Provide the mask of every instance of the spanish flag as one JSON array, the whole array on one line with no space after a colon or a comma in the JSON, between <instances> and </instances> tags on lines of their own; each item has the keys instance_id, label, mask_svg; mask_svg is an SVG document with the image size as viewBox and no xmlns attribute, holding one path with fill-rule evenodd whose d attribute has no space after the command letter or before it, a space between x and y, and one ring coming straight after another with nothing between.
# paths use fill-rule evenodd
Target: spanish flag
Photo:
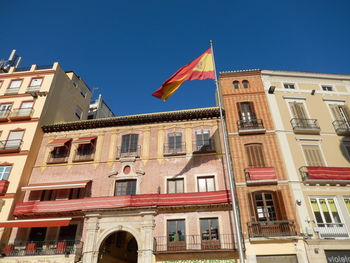
<instances>
[{"instance_id":1,"label":"spanish flag","mask_svg":"<svg viewBox=\"0 0 350 263\"><path fill-rule=\"evenodd\" d=\"M212 51L210 47L207 51L206 51L199 57L187 65L181 68L176 72L167 80L165 81L159 89L152 94L152 96L156 97L165 101L179 88L184 81L189 80L198 80L211 79L215 79L213 60Z\"/></svg>"}]
</instances>

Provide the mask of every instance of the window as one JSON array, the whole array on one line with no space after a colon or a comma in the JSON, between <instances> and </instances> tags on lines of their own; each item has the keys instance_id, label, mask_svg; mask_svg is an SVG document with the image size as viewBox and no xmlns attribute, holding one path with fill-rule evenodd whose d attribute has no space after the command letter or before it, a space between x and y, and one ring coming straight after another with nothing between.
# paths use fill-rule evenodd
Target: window
<instances>
[{"instance_id":1,"label":"window","mask_svg":"<svg viewBox=\"0 0 350 263\"><path fill-rule=\"evenodd\" d=\"M72 225L61 227L60 228L59 232L58 241L74 241L75 239L76 234L77 230L77 226L76 224L72 224Z\"/></svg>"},{"instance_id":2,"label":"window","mask_svg":"<svg viewBox=\"0 0 350 263\"><path fill-rule=\"evenodd\" d=\"M10 115L11 120L13 120L15 116L16 117L30 117L32 115L33 105L34 102L32 101L28 101L26 102L22 102L20 109L14 109L12 113Z\"/></svg>"},{"instance_id":3,"label":"window","mask_svg":"<svg viewBox=\"0 0 350 263\"><path fill-rule=\"evenodd\" d=\"M253 193L253 200L258 221L273 221L277 220L276 210L274 202L274 194L271 192L257 192Z\"/></svg>"},{"instance_id":4,"label":"window","mask_svg":"<svg viewBox=\"0 0 350 263\"><path fill-rule=\"evenodd\" d=\"M8 180L8 179L12 166L0 166L0 180Z\"/></svg>"},{"instance_id":5,"label":"window","mask_svg":"<svg viewBox=\"0 0 350 263\"><path fill-rule=\"evenodd\" d=\"M333 91L333 87L331 86L322 86L322 90L325 91Z\"/></svg>"},{"instance_id":6,"label":"window","mask_svg":"<svg viewBox=\"0 0 350 263\"><path fill-rule=\"evenodd\" d=\"M6 94L12 93L11 94L15 93L19 93L18 92L22 83L22 80L12 80L9 87L8 88L6 92Z\"/></svg>"},{"instance_id":7,"label":"window","mask_svg":"<svg viewBox=\"0 0 350 263\"><path fill-rule=\"evenodd\" d=\"M85 98L86 98L86 94L87 94L86 90L81 87L80 90L80 94Z\"/></svg>"},{"instance_id":8,"label":"window","mask_svg":"<svg viewBox=\"0 0 350 263\"><path fill-rule=\"evenodd\" d=\"M79 120L80 119L82 118L82 113L83 113L81 108L78 106L77 105L75 112L76 118L77 116Z\"/></svg>"},{"instance_id":9,"label":"window","mask_svg":"<svg viewBox=\"0 0 350 263\"><path fill-rule=\"evenodd\" d=\"M349 215L350 215L350 197L346 197L348 198L344 198L345 205L346 205Z\"/></svg>"},{"instance_id":10,"label":"window","mask_svg":"<svg viewBox=\"0 0 350 263\"><path fill-rule=\"evenodd\" d=\"M129 195L135 195L136 193L136 180L121 180L116 182L115 194L116 196Z\"/></svg>"},{"instance_id":11,"label":"window","mask_svg":"<svg viewBox=\"0 0 350 263\"><path fill-rule=\"evenodd\" d=\"M10 131L8 138L5 144L5 148L6 150L11 149L19 149L22 143L22 139L24 132L23 130L19 131Z\"/></svg>"},{"instance_id":12,"label":"window","mask_svg":"<svg viewBox=\"0 0 350 263\"><path fill-rule=\"evenodd\" d=\"M41 194L40 201L52 201L56 199L56 197L57 191L55 190L42 190Z\"/></svg>"},{"instance_id":13,"label":"window","mask_svg":"<svg viewBox=\"0 0 350 263\"><path fill-rule=\"evenodd\" d=\"M243 122L248 122L256 119L256 117L254 109L253 102L240 102L236 104L238 105L237 106L240 120L245 121Z\"/></svg>"},{"instance_id":14,"label":"window","mask_svg":"<svg viewBox=\"0 0 350 263\"><path fill-rule=\"evenodd\" d=\"M206 192L215 191L215 187L214 176L209 176L205 177L198 177L198 191L201 192Z\"/></svg>"},{"instance_id":15,"label":"window","mask_svg":"<svg viewBox=\"0 0 350 263\"><path fill-rule=\"evenodd\" d=\"M216 218L210 218L206 219L200 219L201 238L203 240L219 240L218 221L218 219Z\"/></svg>"},{"instance_id":16,"label":"window","mask_svg":"<svg viewBox=\"0 0 350 263\"><path fill-rule=\"evenodd\" d=\"M239 89L240 84L239 81L233 81L233 85L234 89Z\"/></svg>"},{"instance_id":17,"label":"window","mask_svg":"<svg viewBox=\"0 0 350 263\"><path fill-rule=\"evenodd\" d=\"M284 84L284 88L289 89L295 89L295 85L291 83L284 83L283 86Z\"/></svg>"},{"instance_id":18,"label":"window","mask_svg":"<svg viewBox=\"0 0 350 263\"><path fill-rule=\"evenodd\" d=\"M168 133L168 144L165 150L168 153L175 153L184 152L182 141L182 133L178 132Z\"/></svg>"},{"instance_id":19,"label":"window","mask_svg":"<svg viewBox=\"0 0 350 263\"><path fill-rule=\"evenodd\" d=\"M167 220L168 241L171 242L185 241L185 220L181 219L183 220Z\"/></svg>"},{"instance_id":20,"label":"window","mask_svg":"<svg viewBox=\"0 0 350 263\"><path fill-rule=\"evenodd\" d=\"M30 229L30 233L28 239L28 241L32 241L37 242L44 241L46 236L47 228L45 227L35 227ZM39 243L37 245L41 246L43 245Z\"/></svg>"},{"instance_id":21,"label":"window","mask_svg":"<svg viewBox=\"0 0 350 263\"><path fill-rule=\"evenodd\" d=\"M77 199L84 198L85 192L85 188L73 188L71 189L70 189L68 197L69 201L71 199Z\"/></svg>"},{"instance_id":22,"label":"window","mask_svg":"<svg viewBox=\"0 0 350 263\"><path fill-rule=\"evenodd\" d=\"M249 167L266 167L266 164L263 152L263 147L261 143L253 143L251 144L246 144L244 145L247 156L248 164Z\"/></svg>"},{"instance_id":23,"label":"window","mask_svg":"<svg viewBox=\"0 0 350 263\"><path fill-rule=\"evenodd\" d=\"M334 120L343 121L349 123L350 121L350 113L348 108L346 105L330 104L329 105L329 106L333 115L334 119Z\"/></svg>"},{"instance_id":24,"label":"window","mask_svg":"<svg viewBox=\"0 0 350 263\"><path fill-rule=\"evenodd\" d=\"M304 120L308 118L305 107L303 102L291 101L293 102L289 102L290 110L291 108L292 116L295 118Z\"/></svg>"},{"instance_id":25,"label":"window","mask_svg":"<svg viewBox=\"0 0 350 263\"><path fill-rule=\"evenodd\" d=\"M53 149L50 153L48 161L48 163L63 163L68 161L68 158L70 153L71 143L71 139L56 139L49 144L49 146L53 147Z\"/></svg>"},{"instance_id":26,"label":"window","mask_svg":"<svg viewBox=\"0 0 350 263\"><path fill-rule=\"evenodd\" d=\"M0 118L7 118L8 115L10 110L11 110L12 105L11 103L7 103L5 104L0 104Z\"/></svg>"},{"instance_id":27,"label":"window","mask_svg":"<svg viewBox=\"0 0 350 263\"><path fill-rule=\"evenodd\" d=\"M122 137L121 154L127 156L131 154L137 154L138 150L138 134L126 134L128 135L123 135Z\"/></svg>"},{"instance_id":28,"label":"window","mask_svg":"<svg viewBox=\"0 0 350 263\"><path fill-rule=\"evenodd\" d=\"M77 87L77 83L75 82L73 82L73 86L76 87Z\"/></svg>"},{"instance_id":29,"label":"window","mask_svg":"<svg viewBox=\"0 0 350 263\"><path fill-rule=\"evenodd\" d=\"M310 200L315 219L319 227L324 227L328 224L333 223L341 223L341 221L335 202L334 198L324 197L326 198L320 197L312 197L314 198L310 198Z\"/></svg>"},{"instance_id":30,"label":"window","mask_svg":"<svg viewBox=\"0 0 350 263\"><path fill-rule=\"evenodd\" d=\"M206 148L208 151L211 145L210 138L210 131L208 130L199 130L195 132L196 140L196 151L204 150L205 152Z\"/></svg>"},{"instance_id":31,"label":"window","mask_svg":"<svg viewBox=\"0 0 350 263\"><path fill-rule=\"evenodd\" d=\"M33 78L30 83L29 88L31 88L40 89L41 83L42 85L43 78Z\"/></svg>"},{"instance_id":32,"label":"window","mask_svg":"<svg viewBox=\"0 0 350 263\"><path fill-rule=\"evenodd\" d=\"M308 166L325 166L324 159L323 161L322 155L320 149L318 145L302 145L302 149L304 153L306 160Z\"/></svg>"},{"instance_id":33,"label":"window","mask_svg":"<svg viewBox=\"0 0 350 263\"><path fill-rule=\"evenodd\" d=\"M183 178L180 178L176 179L168 179L167 181L167 185L168 193L184 193L184 180Z\"/></svg>"},{"instance_id":34,"label":"window","mask_svg":"<svg viewBox=\"0 0 350 263\"><path fill-rule=\"evenodd\" d=\"M242 83L243 84L243 88L247 89L248 87L249 89L249 82L247 80L243 80Z\"/></svg>"}]
</instances>

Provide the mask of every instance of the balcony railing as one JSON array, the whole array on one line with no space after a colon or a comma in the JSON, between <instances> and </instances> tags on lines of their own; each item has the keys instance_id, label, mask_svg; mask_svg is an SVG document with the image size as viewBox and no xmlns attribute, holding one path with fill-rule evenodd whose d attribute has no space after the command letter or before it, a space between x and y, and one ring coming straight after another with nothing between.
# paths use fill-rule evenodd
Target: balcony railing
<instances>
[{"instance_id":1,"label":"balcony railing","mask_svg":"<svg viewBox=\"0 0 350 263\"><path fill-rule=\"evenodd\" d=\"M19 120L30 119L32 117L34 110L33 108L20 108L16 109L13 109L9 115L9 119L14 120Z\"/></svg>"},{"instance_id":2,"label":"balcony railing","mask_svg":"<svg viewBox=\"0 0 350 263\"><path fill-rule=\"evenodd\" d=\"M58 153L51 152L49 155L47 163L51 163L49 164L56 163L64 163L68 161L69 153L69 151L64 152Z\"/></svg>"},{"instance_id":3,"label":"balcony railing","mask_svg":"<svg viewBox=\"0 0 350 263\"><path fill-rule=\"evenodd\" d=\"M350 122L346 120L336 120L332 122L332 123L337 134L343 136L350 135Z\"/></svg>"},{"instance_id":4,"label":"balcony railing","mask_svg":"<svg viewBox=\"0 0 350 263\"><path fill-rule=\"evenodd\" d=\"M117 158L132 157L140 157L141 147L141 145L137 145L136 149L124 149L121 147L117 147Z\"/></svg>"},{"instance_id":5,"label":"balcony railing","mask_svg":"<svg viewBox=\"0 0 350 263\"><path fill-rule=\"evenodd\" d=\"M216 250L231 250L235 249L234 238L232 234L221 234L218 239L212 240L202 240L201 235L187 235L181 236L180 241L170 241L170 238L166 236L154 237L154 253L166 253L181 252L185 252Z\"/></svg>"},{"instance_id":6,"label":"balcony railing","mask_svg":"<svg viewBox=\"0 0 350 263\"><path fill-rule=\"evenodd\" d=\"M21 148L23 141L19 139L14 139L16 140L8 140L0 141L0 153L18 152L22 149Z\"/></svg>"},{"instance_id":7,"label":"balcony railing","mask_svg":"<svg viewBox=\"0 0 350 263\"><path fill-rule=\"evenodd\" d=\"M290 220L284 220L282 221L268 221L250 222L246 225L248 225L248 229L249 237L252 238L258 238L279 237L292 236L296 236L295 223L294 221Z\"/></svg>"},{"instance_id":8,"label":"balcony railing","mask_svg":"<svg viewBox=\"0 0 350 263\"><path fill-rule=\"evenodd\" d=\"M319 236L321 239L325 239L348 238L349 236L348 231L344 223L318 223L316 228L315 231L318 232Z\"/></svg>"},{"instance_id":9,"label":"balcony railing","mask_svg":"<svg viewBox=\"0 0 350 263\"><path fill-rule=\"evenodd\" d=\"M5 95L17 94L20 88L19 87L17 88L9 88L5 91Z\"/></svg>"},{"instance_id":10,"label":"balcony railing","mask_svg":"<svg viewBox=\"0 0 350 263\"><path fill-rule=\"evenodd\" d=\"M186 154L186 145L185 143L181 143L169 144L165 143L167 144L164 144L164 150L163 154L166 155L177 155Z\"/></svg>"},{"instance_id":11,"label":"balcony railing","mask_svg":"<svg viewBox=\"0 0 350 263\"><path fill-rule=\"evenodd\" d=\"M6 110L0 110L0 121L8 121L8 116L10 112L10 110L8 109Z\"/></svg>"},{"instance_id":12,"label":"balcony railing","mask_svg":"<svg viewBox=\"0 0 350 263\"><path fill-rule=\"evenodd\" d=\"M345 185L350 184L350 167L337 167L315 166L304 166L299 168L302 178L303 182L309 184L320 184L341 185Z\"/></svg>"},{"instance_id":13,"label":"balcony railing","mask_svg":"<svg viewBox=\"0 0 350 263\"><path fill-rule=\"evenodd\" d=\"M2 245L1 254L5 256L28 256L49 255L56 255L63 254L65 255L74 254L77 252L81 252L82 248L82 242L79 240L75 240L71 241L26 241L22 242L18 241Z\"/></svg>"},{"instance_id":14,"label":"balcony railing","mask_svg":"<svg viewBox=\"0 0 350 263\"><path fill-rule=\"evenodd\" d=\"M262 119L251 119L249 120L238 120L237 122L238 130L239 134L261 133L262 133L266 132L266 128L265 130Z\"/></svg>"},{"instance_id":15,"label":"balcony railing","mask_svg":"<svg viewBox=\"0 0 350 263\"><path fill-rule=\"evenodd\" d=\"M94 160L95 150L95 148L93 147L89 148L81 149L76 149L73 161L75 162L90 161Z\"/></svg>"},{"instance_id":16,"label":"balcony railing","mask_svg":"<svg viewBox=\"0 0 350 263\"><path fill-rule=\"evenodd\" d=\"M320 133L320 129L317 119L306 119L294 118L290 121L294 132L296 133L313 134L318 134Z\"/></svg>"},{"instance_id":17,"label":"balcony railing","mask_svg":"<svg viewBox=\"0 0 350 263\"><path fill-rule=\"evenodd\" d=\"M200 142L196 141L193 142L193 152L196 153L202 153L215 152L215 146L214 139L208 139L210 140L205 140Z\"/></svg>"},{"instance_id":18,"label":"balcony railing","mask_svg":"<svg viewBox=\"0 0 350 263\"><path fill-rule=\"evenodd\" d=\"M40 91L41 85L36 85L38 86L29 86L26 91L26 93L28 93Z\"/></svg>"}]
</instances>

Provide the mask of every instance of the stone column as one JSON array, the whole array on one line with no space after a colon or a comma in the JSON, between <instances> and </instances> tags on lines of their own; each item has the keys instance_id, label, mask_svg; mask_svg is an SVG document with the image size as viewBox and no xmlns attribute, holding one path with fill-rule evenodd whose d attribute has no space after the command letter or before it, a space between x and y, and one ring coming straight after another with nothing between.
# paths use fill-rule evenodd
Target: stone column
<instances>
[{"instance_id":1,"label":"stone column","mask_svg":"<svg viewBox=\"0 0 350 263\"><path fill-rule=\"evenodd\" d=\"M85 263L97 263L97 260L99 248L97 243L97 239L99 227L99 219L100 215L98 214L94 214L96 215L89 215L85 220L85 225L86 233L83 248L83 253L82 262Z\"/></svg>"},{"instance_id":2,"label":"stone column","mask_svg":"<svg viewBox=\"0 0 350 263\"><path fill-rule=\"evenodd\" d=\"M154 220L154 216L155 212L153 211L149 211L151 212L142 212L143 220L141 226L141 240L142 244L137 244L139 245L138 254L138 263L152 263L153 261L153 242L154 244L153 238Z\"/></svg>"}]
</instances>

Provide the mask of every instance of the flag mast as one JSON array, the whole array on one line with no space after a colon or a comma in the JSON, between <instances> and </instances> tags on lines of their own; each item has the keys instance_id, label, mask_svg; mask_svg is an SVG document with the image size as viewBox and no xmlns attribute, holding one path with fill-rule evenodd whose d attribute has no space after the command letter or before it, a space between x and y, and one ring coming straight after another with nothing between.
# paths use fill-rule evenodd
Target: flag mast
<instances>
[{"instance_id":1,"label":"flag mast","mask_svg":"<svg viewBox=\"0 0 350 263\"><path fill-rule=\"evenodd\" d=\"M243 242L242 236L240 219L239 212L239 208L237 204L237 195L235 185L235 181L232 167L232 163L230 155L226 124L223 115L222 96L218 81L216 70L214 55L213 45L213 41L210 39L210 44L212 55L214 70L215 77L216 91L220 112L221 128L223 136L225 156L227 165L227 169L229 178L230 186L230 191L232 203L232 212L234 220L235 225L234 226L235 231L237 235L237 242L239 255L240 263L244 263L245 261L244 257Z\"/></svg>"}]
</instances>

